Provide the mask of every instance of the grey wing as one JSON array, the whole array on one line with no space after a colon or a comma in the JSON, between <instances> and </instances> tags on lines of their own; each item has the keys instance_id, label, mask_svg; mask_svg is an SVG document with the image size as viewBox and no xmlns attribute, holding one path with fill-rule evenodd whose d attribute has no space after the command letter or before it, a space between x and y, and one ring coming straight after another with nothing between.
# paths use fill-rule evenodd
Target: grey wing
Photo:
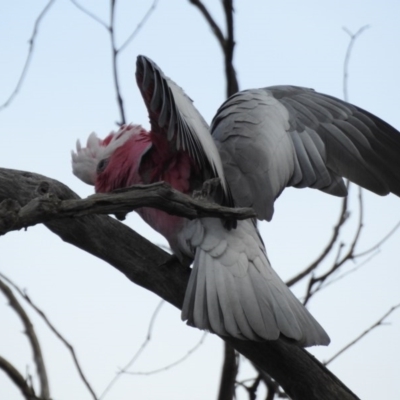
<instances>
[{"instance_id":1,"label":"grey wing","mask_svg":"<svg viewBox=\"0 0 400 400\"><path fill-rule=\"evenodd\" d=\"M165 135L175 149L186 151L202 170L212 170L212 176L220 178L225 194L229 197L229 191L226 185L222 163L216 146L210 134L209 127L201 115L194 106L192 101L177 84L165 75L155 62L144 56L137 56L136 80L149 113L152 132Z\"/></svg>"},{"instance_id":2,"label":"grey wing","mask_svg":"<svg viewBox=\"0 0 400 400\"><path fill-rule=\"evenodd\" d=\"M258 340L277 340L281 334L303 346L324 345L329 344L329 337L320 325L292 293L271 267L265 252L264 246L252 221L251 220L239 221L236 229L226 230L219 219L205 218L191 221L180 234L181 245L195 249L195 258L186 293L182 310L182 318L190 325L216 333L223 336L232 336L239 339Z\"/></svg>"},{"instance_id":3,"label":"grey wing","mask_svg":"<svg viewBox=\"0 0 400 400\"><path fill-rule=\"evenodd\" d=\"M291 86L277 86L269 88L250 90L238 93L226 101L221 107L214 118L211 130L220 152L225 169L225 175L237 206L252 206L260 218L270 220L273 214L273 202L287 186L316 188L333 195L344 196L348 193L342 178L347 178L363 187L381 195L392 192L400 196L400 133L395 129L377 117L355 106L330 96L324 95L308 89Z\"/></svg>"}]
</instances>

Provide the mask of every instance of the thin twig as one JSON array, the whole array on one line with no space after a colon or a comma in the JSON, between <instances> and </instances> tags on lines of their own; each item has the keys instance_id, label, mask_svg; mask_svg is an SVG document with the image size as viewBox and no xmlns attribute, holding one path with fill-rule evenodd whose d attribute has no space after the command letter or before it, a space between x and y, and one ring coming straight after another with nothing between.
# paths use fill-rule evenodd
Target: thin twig
<instances>
[{"instance_id":1,"label":"thin twig","mask_svg":"<svg viewBox=\"0 0 400 400\"><path fill-rule=\"evenodd\" d=\"M112 64L114 84L116 92L117 102L120 114L121 119L118 123L119 126L126 124L124 105L121 93L120 87L117 61L119 53L116 46L115 39L115 14L116 0L111 0L110 21L109 29L111 46L112 54Z\"/></svg>"},{"instance_id":2,"label":"thin twig","mask_svg":"<svg viewBox=\"0 0 400 400\"><path fill-rule=\"evenodd\" d=\"M361 257L370 253L376 250L378 250L381 245L385 242L399 229L400 225L400 220L388 233L387 235L386 235L374 245L368 249L359 253L355 254L354 257Z\"/></svg>"},{"instance_id":3,"label":"thin twig","mask_svg":"<svg viewBox=\"0 0 400 400\"><path fill-rule=\"evenodd\" d=\"M54 326L50 321L43 311L32 301L29 295L13 282L10 278L6 277L3 273L0 273L0 277L8 282L20 295L38 314L44 321L49 328L63 344L67 347L70 352L75 365L79 375L90 393L95 400L97 400L97 397L94 391L83 372L73 347L64 337Z\"/></svg>"},{"instance_id":4,"label":"thin twig","mask_svg":"<svg viewBox=\"0 0 400 400\"><path fill-rule=\"evenodd\" d=\"M9 304L20 318L25 328L25 332L28 338L32 348L35 363L40 383L40 396L44 399L50 399L50 392L48 379L45 365L39 341L32 323L29 317L8 285L4 281L0 279L0 289L8 300Z\"/></svg>"},{"instance_id":5,"label":"thin twig","mask_svg":"<svg viewBox=\"0 0 400 400\"><path fill-rule=\"evenodd\" d=\"M94 20L108 30L109 30L109 26L102 20L93 13L84 7L79 3L75 0L70 0L75 7L76 7L82 12Z\"/></svg>"},{"instance_id":6,"label":"thin twig","mask_svg":"<svg viewBox=\"0 0 400 400\"><path fill-rule=\"evenodd\" d=\"M115 376L109 383L101 394L98 400L102 400L116 382L123 374L127 372L127 368L128 370L138 358L149 343L151 339L154 325L156 318L161 308L164 303L164 300L161 300L158 304L154 311L150 320L147 334L145 339L139 348L131 359L123 368L119 370Z\"/></svg>"},{"instance_id":7,"label":"thin twig","mask_svg":"<svg viewBox=\"0 0 400 400\"><path fill-rule=\"evenodd\" d=\"M197 344L190 349L189 349L186 354L177 360L163 367L158 368L154 370L143 372L137 371L139 372L121 371L121 372L126 374L133 375L152 375L158 373L163 372L176 366L182 363L183 362L203 344L206 337L208 333L204 332Z\"/></svg>"},{"instance_id":8,"label":"thin twig","mask_svg":"<svg viewBox=\"0 0 400 400\"><path fill-rule=\"evenodd\" d=\"M262 380L260 374L258 374L256 378L247 379L242 381L237 381L235 385L243 387L246 391L247 391L249 396L249 400L256 400L256 398L257 390ZM245 383L249 381L252 382L251 386L247 386Z\"/></svg>"},{"instance_id":9,"label":"thin twig","mask_svg":"<svg viewBox=\"0 0 400 400\"><path fill-rule=\"evenodd\" d=\"M317 277L311 277L307 289L305 297L303 304L306 305L309 299L317 292L321 289L323 283L346 262L354 258L354 251L357 244L358 244L363 226L363 219L364 215L363 208L363 202L362 191L361 187L358 187L359 192L358 196L359 210L359 218L357 228L354 237L348 250L344 256L340 260L336 260L333 264L331 268L325 273ZM313 289L315 284L318 284L317 288Z\"/></svg>"},{"instance_id":10,"label":"thin twig","mask_svg":"<svg viewBox=\"0 0 400 400\"><path fill-rule=\"evenodd\" d=\"M131 34L125 41L117 50L118 53L122 52L130 43L136 36L143 27L144 25L156 8L159 0L154 0L152 4L142 19L138 24L135 29Z\"/></svg>"},{"instance_id":11,"label":"thin twig","mask_svg":"<svg viewBox=\"0 0 400 400\"><path fill-rule=\"evenodd\" d=\"M225 39L223 34L222 31L205 6L200 0L189 0L190 3L196 7L197 7L204 17L208 23L214 34L220 44L222 49L224 50L225 48Z\"/></svg>"},{"instance_id":12,"label":"thin twig","mask_svg":"<svg viewBox=\"0 0 400 400\"><path fill-rule=\"evenodd\" d=\"M3 370L6 374L14 383L20 390L22 394L26 400L33 400L37 399L39 400L36 396L34 391L33 386L29 385L26 380L20 373L11 363L1 356L0 357L0 370Z\"/></svg>"},{"instance_id":13,"label":"thin twig","mask_svg":"<svg viewBox=\"0 0 400 400\"><path fill-rule=\"evenodd\" d=\"M379 326L383 325L384 320L393 312L400 307L400 303L390 308L377 322L376 322L352 341L344 347L333 356L331 358L324 362L325 366L332 362L335 359L340 355L358 342L371 331Z\"/></svg>"},{"instance_id":14,"label":"thin twig","mask_svg":"<svg viewBox=\"0 0 400 400\"><path fill-rule=\"evenodd\" d=\"M348 67L353 47L356 40L364 31L370 27L369 25L366 25L362 27L354 34L350 32L348 28L344 27L343 26L343 30L350 36L350 41L348 45L345 57L344 63L343 82L343 86L344 100L348 102Z\"/></svg>"},{"instance_id":15,"label":"thin twig","mask_svg":"<svg viewBox=\"0 0 400 400\"><path fill-rule=\"evenodd\" d=\"M9 97L0 107L0 111L9 106L15 97L18 93L22 85L27 73L33 54L35 43L36 38L38 33L39 26L47 12L49 11L50 7L54 4L55 0L50 0L41 12L34 23L34 27L32 35L29 41L29 48L27 57L17 84L15 88Z\"/></svg>"},{"instance_id":16,"label":"thin twig","mask_svg":"<svg viewBox=\"0 0 400 400\"><path fill-rule=\"evenodd\" d=\"M292 278L285 283L290 287L295 284L315 270L325 258L329 255L338 239L342 228L347 220L349 216L348 207L348 200L347 196L342 199L342 205L338 221L334 227L333 230L332 236L325 248L322 252L320 256L310 265L302 271ZM347 185L347 190L349 190L349 182Z\"/></svg>"}]
</instances>

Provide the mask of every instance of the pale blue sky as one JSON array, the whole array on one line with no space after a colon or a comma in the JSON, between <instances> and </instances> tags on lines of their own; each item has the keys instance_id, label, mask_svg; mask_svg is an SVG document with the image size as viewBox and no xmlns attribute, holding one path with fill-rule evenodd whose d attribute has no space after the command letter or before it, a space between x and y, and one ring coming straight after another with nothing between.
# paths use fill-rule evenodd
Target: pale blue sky
<instances>
[{"instance_id":1,"label":"pale blue sky","mask_svg":"<svg viewBox=\"0 0 400 400\"><path fill-rule=\"evenodd\" d=\"M399 128L400 120L398 93L400 88L400 2L393 0L280 1L240 0L236 2L236 42L235 64L241 89L289 83L308 87L342 98L342 67L349 36L342 30L343 25L354 32L368 23L370 27L355 44L350 66L349 89L350 100ZM0 149L1 167L34 171L62 181L83 197L92 194L92 188L82 183L71 174L70 153L77 138L85 140L92 130L103 136L116 127L115 122L119 119L111 73L110 45L105 29L79 11L68 0L57 0L41 25L31 66L22 89L12 104L0 113L0 134L3 139ZM159 302L157 297L134 285L107 264L66 244L41 226L0 237L0 269L24 288L74 346L90 381L99 395L115 372L128 361L145 338L151 314ZM218 45L200 14L189 2L160 0L155 11L140 33L122 55L119 68L128 121L148 126L146 111L134 79L135 60L138 53L149 56L186 91L209 122L226 94L222 58ZM328 288L311 301L310 310L331 335L332 343L329 347L310 350L322 360L326 359L374 322L393 305L400 302L399 232L384 245L378 255L358 272ZM339 212L340 201L315 191L293 189L285 192L277 202L274 221L261 227L271 264L285 280L315 259L328 239ZM399 397L400 355L400 311L389 317L391 325L378 328L355 347L331 364L331 370L362 399L393 399ZM219 338L208 335L203 346L182 365L163 373L150 376L124 376L105 399L153 399L178 400L216 398L223 347ZM0 103L5 101L15 86L26 56L34 21L46 1L0 1ZM200 338L203 333L182 324L178 310L165 304L156 322L153 341L131 370L147 371L164 366L184 355ZM53 399L59 400L91 398L73 368L68 352L32 313L43 348L49 372ZM398 198L365 194L365 227L359 250L363 250L385 234L400 218ZM0 352L24 372L29 361L29 372L34 373L30 351L18 320L0 296ZM122 43L138 23L153 1L132 2L120 0L117 12L117 42ZM125 222L157 244L165 242L134 214ZM107 0L80 1L107 22L109 7ZM12 400L22 398L0 371L0 397ZM205 1L218 22L224 21L219 1ZM348 239L354 231L357 215L353 215L345 232ZM252 376L248 363L244 363L241 378ZM296 286L295 291L300 297L305 288ZM355 189L350 201L356 203ZM239 399L248 398L240 390Z\"/></svg>"}]
</instances>

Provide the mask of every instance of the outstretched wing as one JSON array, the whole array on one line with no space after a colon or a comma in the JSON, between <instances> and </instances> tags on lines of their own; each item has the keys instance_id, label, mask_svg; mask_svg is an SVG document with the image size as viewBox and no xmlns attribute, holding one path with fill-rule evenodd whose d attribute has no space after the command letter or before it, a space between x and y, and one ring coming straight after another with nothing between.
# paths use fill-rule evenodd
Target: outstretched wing
<instances>
[{"instance_id":1,"label":"outstretched wing","mask_svg":"<svg viewBox=\"0 0 400 400\"><path fill-rule=\"evenodd\" d=\"M176 83L164 75L161 69L151 60L144 56L138 56L137 61L136 77L137 83L148 110L152 132L157 134L164 135L175 149L186 151L203 171L210 171L213 177L219 177L222 185L227 202L231 203L229 190L226 184L221 160L215 144L210 134L209 127L201 115L194 106L192 101Z\"/></svg>"},{"instance_id":2,"label":"outstretched wing","mask_svg":"<svg viewBox=\"0 0 400 400\"><path fill-rule=\"evenodd\" d=\"M383 196L391 192L400 195L400 133L395 129L377 117L362 109L333 97L321 94L309 89L291 86L276 86L267 88L250 90L237 93L227 100L220 108L211 124L211 131L219 149L225 172L236 206L253 206L260 219L272 219L274 202L286 186L315 188L333 195L344 196L348 193L342 178L347 178L363 187Z\"/></svg>"},{"instance_id":3,"label":"outstretched wing","mask_svg":"<svg viewBox=\"0 0 400 400\"><path fill-rule=\"evenodd\" d=\"M329 337L319 324L293 294L272 268L266 255L264 247L252 220L239 221L236 229L227 231L219 219L211 218L192 220L180 234L179 239L183 245L195 250L195 258L186 293L182 310L182 318L190 325L216 333L223 336L232 336L239 339L258 340L276 340L282 335L295 341L301 346L324 345L329 344Z\"/></svg>"}]
</instances>

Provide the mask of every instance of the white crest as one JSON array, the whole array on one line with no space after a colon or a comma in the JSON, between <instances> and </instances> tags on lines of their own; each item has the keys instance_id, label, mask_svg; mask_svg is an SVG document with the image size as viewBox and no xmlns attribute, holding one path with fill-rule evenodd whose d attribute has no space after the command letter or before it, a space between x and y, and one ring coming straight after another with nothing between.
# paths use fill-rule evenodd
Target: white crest
<instances>
[{"instance_id":1,"label":"white crest","mask_svg":"<svg viewBox=\"0 0 400 400\"><path fill-rule=\"evenodd\" d=\"M101 160L109 158L117 148L123 145L134 135L138 134L144 130L140 125L128 125L120 128L118 132L111 132L108 139L111 135L111 139L104 144L104 141L98 138L94 132L89 135L87 142L86 147L82 147L80 141L77 139L76 148L76 152L71 150L73 174L84 182L90 185L95 185L97 173L97 165Z\"/></svg>"}]
</instances>

